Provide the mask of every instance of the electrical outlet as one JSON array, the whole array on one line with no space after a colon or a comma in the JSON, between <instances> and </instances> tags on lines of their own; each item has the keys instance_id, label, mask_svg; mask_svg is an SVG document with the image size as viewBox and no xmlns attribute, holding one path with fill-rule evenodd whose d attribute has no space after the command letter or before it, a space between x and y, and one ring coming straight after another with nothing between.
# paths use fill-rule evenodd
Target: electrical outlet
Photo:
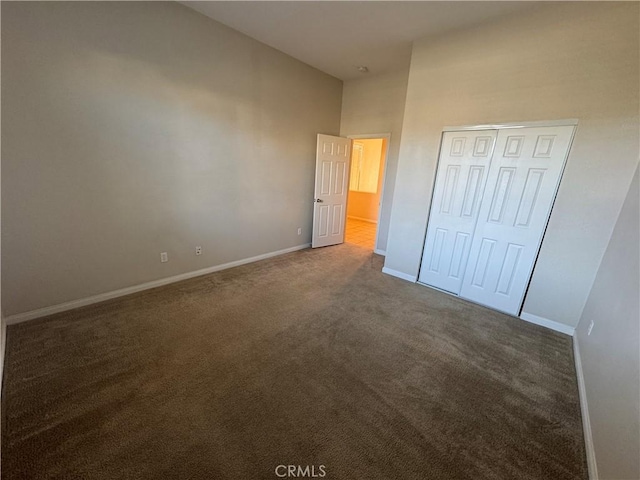
<instances>
[{"instance_id":1,"label":"electrical outlet","mask_svg":"<svg viewBox=\"0 0 640 480\"><path fill-rule=\"evenodd\" d=\"M196 246L195 249L195 255L199 256L200 255L202 254L202 247L200 246Z\"/></svg>"},{"instance_id":2,"label":"electrical outlet","mask_svg":"<svg viewBox=\"0 0 640 480\"><path fill-rule=\"evenodd\" d=\"M163 264L164 263L168 262L168 253L166 252L161 252L160 256L160 260Z\"/></svg>"},{"instance_id":3,"label":"electrical outlet","mask_svg":"<svg viewBox=\"0 0 640 480\"><path fill-rule=\"evenodd\" d=\"M593 320L592 320L588 328L587 333L588 336L591 335L593 329L595 324Z\"/></svg>"},{"instance_id":4,"label":"electrical outlet","mask_svg":"<svg viewBox=\"0 0 640 480\"><path fill-rule=\"evenodd\" d=\"M297 233L299 235L303 234L302 233L302 228L298 228Z\"/></svg>"}]
</instances>

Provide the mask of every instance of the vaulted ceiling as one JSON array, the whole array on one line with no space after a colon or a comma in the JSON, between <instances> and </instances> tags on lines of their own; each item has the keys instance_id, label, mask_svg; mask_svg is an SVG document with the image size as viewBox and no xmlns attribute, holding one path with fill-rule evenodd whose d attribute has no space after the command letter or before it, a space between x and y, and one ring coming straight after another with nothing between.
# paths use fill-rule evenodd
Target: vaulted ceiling
<instances>
[{"instance_id":1,"label":"vaulted ceiling","mask_svg":"<svg viewBox=\"0 0 640 480\"><path fill-rule=\"evenodd\" d=\"M412 41L418 38L430 36L488 21L496 17L513 14L524 14L538 2L498 1L309 1L225 1L199 2L187 1L182 3L222 23L344 81L364 75L355 68L363 65L368 67L370 75L407 67L410 60Z\"/></svg>"}]
</instances>

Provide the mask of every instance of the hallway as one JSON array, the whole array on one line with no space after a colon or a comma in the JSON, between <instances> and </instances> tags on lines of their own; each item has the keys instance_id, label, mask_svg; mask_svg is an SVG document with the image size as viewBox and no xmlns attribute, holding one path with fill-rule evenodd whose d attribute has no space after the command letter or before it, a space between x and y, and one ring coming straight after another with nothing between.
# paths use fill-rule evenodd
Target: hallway
<instances>
[{"instance_id":1,"label":"hallway","mask_svg":"<svg viewBox=\"0 0 640 480\"><path fill-rule=\"evenodd\" d=\"M377 224L348 217L347 219L345 235L345 242L363 247L374 251Z\"/></svg>"}]
</instances>

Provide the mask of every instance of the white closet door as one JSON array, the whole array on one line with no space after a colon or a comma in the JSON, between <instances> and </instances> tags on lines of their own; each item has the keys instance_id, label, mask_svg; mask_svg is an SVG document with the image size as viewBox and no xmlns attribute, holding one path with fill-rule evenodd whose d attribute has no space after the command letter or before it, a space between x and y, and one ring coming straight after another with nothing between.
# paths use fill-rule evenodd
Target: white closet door
<instances>
[{"instance_id":1,"label":"white closet door","mask_svg":"<svg viewBox=\"0 0 640 480\"><path fill-rule=\"evenodd\" d=\"M553 127L509 129L499 131L482 203L461 290L460 296L510 314L518 315L541 242L562 173L574 130L573 126Z\"/></svg>"},{"instance_id":2,"label":"white closet door","mask_svg":"<svg viewBox=\"0 0 640 480\"><path fill-rule=\"evenodd\" d=\"M443 136L439 162L422 262L418 281L454 293L459 293L471 244L477 217L497 134L497 130L482 130L484 131L446 132Z\"/></svg>"}]
</instances>

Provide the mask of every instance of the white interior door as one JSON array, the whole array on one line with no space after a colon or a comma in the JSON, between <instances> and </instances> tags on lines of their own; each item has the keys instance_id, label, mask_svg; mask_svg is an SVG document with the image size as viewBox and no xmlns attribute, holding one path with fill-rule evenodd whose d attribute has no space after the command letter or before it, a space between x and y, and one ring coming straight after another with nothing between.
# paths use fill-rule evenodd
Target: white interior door
<instances>
[{"instance_id":1,"label":"white interior door","mask_svg":"<svg viewBox=\"0 0 640 480\"><path fill-rule=\"evenodd\" d=\"M443 136L422 262L418 281L456 294L460 291L485 184L497 134L497 130L462 132L446 132Z\"/></svg>"},{"instance_id":2,"label":"white interior door","mask_svg":"<svg viewBox=\"0 0 640 480\"><path fill-rule=\"evenodd\" d=\"M488 177L461 289L460 296L510 314L518 315L539 249L568 154L574 130L573 126L507 129L499 131Z\"/></svg>"},{"instance_id":3,"label":"white interior door","mask_svg":"<svg viewBox=\"0 0 640 480\"><path fill-rule=\"evenodd\" d=\"M349 182L351 141L347 138L318 134L317 142L315 190L313 224L312 243L313 248L344 243L347 199Z\"/></svg>"}]
</instances>

